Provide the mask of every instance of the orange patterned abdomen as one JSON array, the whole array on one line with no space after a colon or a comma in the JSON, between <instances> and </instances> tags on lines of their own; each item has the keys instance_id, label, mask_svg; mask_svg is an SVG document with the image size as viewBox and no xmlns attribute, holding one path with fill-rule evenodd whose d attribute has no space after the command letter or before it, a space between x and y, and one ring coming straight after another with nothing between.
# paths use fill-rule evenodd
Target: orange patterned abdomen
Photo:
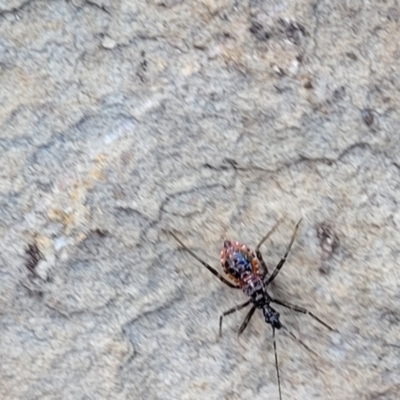
<instances>
[{"instance_id":1,"label":"orange patterned abdomen","mask_svg":"<svg viewBox=\"0 0 400 400\"><path fill-rule=\"evenodd\" d=\"M253 288L258 288L262 284L259 272L259 262L253 251L252 251L246 246L238 242L233 242L225 239L221 255L221 264L225 272L232 280L240 285L246 293L250 288L251 292Z\"/></svg>"}]
</instances>

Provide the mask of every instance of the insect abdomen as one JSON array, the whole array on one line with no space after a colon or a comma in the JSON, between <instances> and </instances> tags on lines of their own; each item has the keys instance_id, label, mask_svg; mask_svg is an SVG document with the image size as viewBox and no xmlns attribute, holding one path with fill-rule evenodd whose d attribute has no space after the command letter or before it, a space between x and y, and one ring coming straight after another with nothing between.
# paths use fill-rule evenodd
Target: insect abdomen
<instances>
[{"instance_id":1,"label":"insect abdomen","mask_svg":"<svg viewBox=\"0 0 400 400\"><path fill-rule=\"evenodd\" d=\"M245 293L250 297L256 291L262 288L262 281L259 272L259 262L255 255L248 247L236 242L225 240L223 248L221 252L221 264L226 274L233 280L239 284Z\"/></svg>"}]
</instances>

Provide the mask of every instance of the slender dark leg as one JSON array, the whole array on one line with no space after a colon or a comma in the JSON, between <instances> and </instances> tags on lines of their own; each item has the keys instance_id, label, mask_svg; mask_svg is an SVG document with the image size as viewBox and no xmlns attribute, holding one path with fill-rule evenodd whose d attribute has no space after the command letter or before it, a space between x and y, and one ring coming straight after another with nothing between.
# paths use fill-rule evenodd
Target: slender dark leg
<instances>
[{"instance_id":1,"label":"slender dark leg","mask_svg":"<svg viewBox=\"0 0 400 400\"><path fill-rule=\"evenodd\" d=\"M235 288L239 290L240 286L235 285L230 282L212 267L201 259L185 245L183 243L173 232L169 231L168 231L179 244L194 258L198 261L204 266L221 281L231 288Z\"/></svg>"},{"instance_id":2,"label":"slender dark leg","mask_svg":"<svg viewBox=\"0 0 400 400\"><path fill-rule=\"evenodd\" d=\"M238 336L240 336L243 332L247 326L251 318L255 311L256 307L254 306L253 306L248 313L245 318L245 319L240 327L238 332Z\"/></svg>"},{"instance_id":3,"label":"slender dark leg","mask_svg":"<svg viewBox=\"0 0 400 400\"><path fill-rule=\"evenodd\" d=\"M222 325L223 317L230 314L235 312L245 307L250 304L250 300L249 300L244 303L240 305L238 305L232 308L227 311L223 312L221 316L220 315L219 328L219 336L222 336Z\"/></svg>"},{"instance_id":4,"label":"slender dark leg","mask_svg":"<svg viewBox=\"0 0 400 400\"><path fill-rule=\"evenodd\" d=\"M260 261L262 272L263 277L264 277L268 274L268 270L261 253L259 249L260 249L260 247L275 231L282 222L284 218L282 216L275 224L271 229L261 240L255 249L258 260Z\"/></svg>"},{"instance_id":5,"label":"slender dark leg","mask_svg":"<svg viewBox=\"0 0 400 400\"><path fill-rule=\"evenodd\" d=\"M275 278L284 264L289 253L296 236L298 230L299 224L300 224L302 219L300 219L296 225L290 242L284 255L278 264L270 277L265 281L265 285L268 286Z\"/></svg>"},{"instance_id":6,"label":"slender dark leg","mask_svg":"<svg viewBox=\"0 0 400 400\"><path fill-rule=\"evenodd\" d=\"M275 362L277 375L278 385L279 395L279 399L282 400L281 390L280 377L279 370L277 353L277 349L275 335L275 329L276 328L272 327L273 333L273 341L275 356Z\"/></svg>"},{"instance_id":7,"label":"slender dark leg","mask_svg":"<svg viewBox=\"0 0 400 400\"><path fill-rule=\"evenodd\" d=\"M312 354L318 357L319 357L319 355L309 347L302 341L298 338L290 331L285 327L287 326L282 325L282 327L286 333L287 332L291 337L291 338L297 342L302 346L308 351Z\"/></svg>"},{"instance_id":8,"label":"slender dark leg","mask_svg":"<svg viewBox=\"0 0 400 400\"><path fill-rule=\"evenodd\" d=\"M259 260L261 267L261 274L262 278L266 277L268 273L268 269L264 260L263 259L261 252L258 250L256 250L256 255L258 260Z\"/></svg>"},{"instance_id":9,"label":"slender dark leg","mask_svg":"<svg viewBox=\"0 0 400 400\"><path fill-rule=\"evenodd\" d=\"M328 329L332 331L337 331L331 327L315 315L306 309L302 307L295 305L276 299L272 299L271 301L282 306L300 313L307 314Z\"/></svg>"}]
</instances>

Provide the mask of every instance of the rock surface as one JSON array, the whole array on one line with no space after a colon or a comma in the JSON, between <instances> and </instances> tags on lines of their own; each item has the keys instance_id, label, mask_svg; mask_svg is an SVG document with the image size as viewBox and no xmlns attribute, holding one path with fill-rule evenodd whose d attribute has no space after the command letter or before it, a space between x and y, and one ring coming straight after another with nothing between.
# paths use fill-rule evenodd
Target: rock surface
<instances>
[{"instance_id":1,"label":"rock surface","mask_svg":"<svg viewBox=\"0 0 400 400\"><path fill-rule=\"evenodd\" d=\"M171 229L196 253L217 267L222 238L229 237L254 246L280 216L287 215L284 223L262 250L270 270L285 251L297 219L304 218L286 265L270 289L274 296L309 308L341 333L330 333L307 316L282 310L282 321L321 356L314 358L288 337L278 332L278 347L283 399L386 400L399 398L400 384L400 209L400 122L399 11L397 1L316 1L152 0L144 1L78 0L64 1L0 1L0 349L0 399L279 399L270 329L257 312L239 340L236 332L247 311L243 310L225 318L223 338L217 339L219 313L245 300L244 294L226 287L181 249L163 229Z\"/></svg>"}]
</instances>

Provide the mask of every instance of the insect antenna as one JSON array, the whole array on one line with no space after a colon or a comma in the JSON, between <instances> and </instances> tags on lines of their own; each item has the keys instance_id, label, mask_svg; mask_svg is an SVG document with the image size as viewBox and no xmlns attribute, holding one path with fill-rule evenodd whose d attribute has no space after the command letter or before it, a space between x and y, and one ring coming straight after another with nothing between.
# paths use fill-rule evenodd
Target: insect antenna
<instances>
[{"instance_id":1,"label":"insect antenna","mask_svg":"<svg viewBox=\"0 0 400 400\"><path fill-rule=\"evenodd\" d=\"M222 282L226 284L228 286L232 288L238 289L241 287L236 285L235 285L230 282L207 263L200 258L183 243L172 231L167 230L168 233L179 243L181 247L185 250L194 258L210 271L213 274Z\"/></svg>"},{"instance_id":2,"label":"insect antenna","mask_svg":"<svg viewBox=\"0 0 400 400\"><path fill-rule=\"evenodd\" d=\"M273 341L275 357L275 363L277 375L278 385L279 395L279 399L282 400L281 389L280 378L278 361L277 350L275 334L275 329L276 328L272 327L273 333Z\"/></svg>"},{"instance_id":3,"label":"insect antenna","mask_svg":"<svg viewBox=\"0 0 400 400\"><path fill-rule=\"evenodd\" d=\"M294 335L286 326L282 325L282 329L283 328L285 332L287 332L292 339L297 342L310 353L317 357L320 357L317 353L308 346L301 340Z\"/></svg>"},{"instance_id":4,"label":"insect antenna","mask_svg":"<svg viewBox=\"0 0 400 400\"><path fill-rule=\"evenodd\" d=\"M261 239L256 248L256 251L259 251L260 246L272 235L283 221L285 217L286 216L284 216L280 218L266 235Z\"/></svg>"}]
</instances>

